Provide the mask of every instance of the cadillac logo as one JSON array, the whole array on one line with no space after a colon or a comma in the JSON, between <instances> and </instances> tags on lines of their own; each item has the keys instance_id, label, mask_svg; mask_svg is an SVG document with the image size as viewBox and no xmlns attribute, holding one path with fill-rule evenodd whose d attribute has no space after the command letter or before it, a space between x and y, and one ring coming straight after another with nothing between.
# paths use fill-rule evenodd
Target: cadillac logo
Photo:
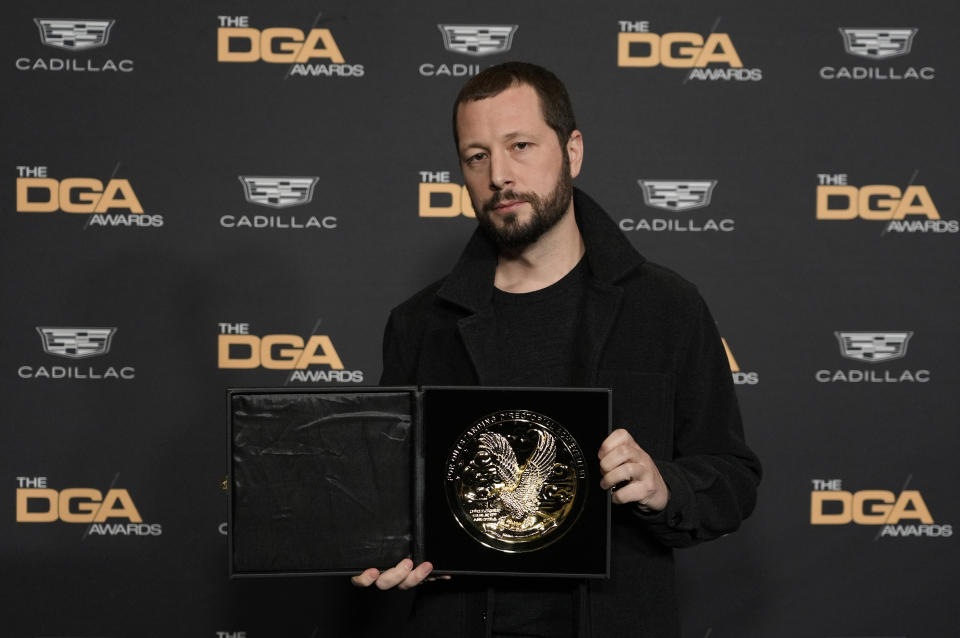
<instances>
[{"instance_id":1,"label":"cadillac logo","mask_svg":"<svg viewBox=\"0 0 960 638\"><path fill-rule=\"evenodd\" d=\"M443 36L445 50L475 56L482 56L509 51L512 44L512 39L518 25L445 25L437 25Z\"/></svg>"},{"instance_id":2,"label":"cadillac logo","mask_svg":"<svg viewBox=\"0 0 960 638\"><path fill-rule=\"evenodd\" d=\"M858 56L873 59L884 59L906 55L910 53L913 38L918 30L914 28L878 29L873 28L839 28L844 40L844 46L847 53Z\"/></svg>"},{"instance_id":3,"label":"cadillac logo","mask_svg":"<svg viewBox=\"0 0 960 638\"><path fill-rule=\"evenodd\" d=\"M36 327L37 331L41 335L44 351L49 354L76 359L97 356L109 352L111 341L117 328L70 328Z\"/></svg>"},{"instance_id":4,"label":"cadillac logo","mask_svg":"<svg viewBox=\"0 0 960 638\"><path fill-rule=\"evenodd\" d=\"M644 201L647 206L670 211L683 211L703 208L709 206L713 190L718 180L637 180L643 191Z\"/></svg>"},{"instance_id":5,"label":"cadillac logo","mask_svg":"<svg viewBox=\"0 0 960 638\"><path fill-rule=\"evenodd\" d=\"M319 177L275 177L253 176L239 176L244 188L246 201L254 204L276 208L285 208L309 203L312 199L314 189Z\"/></svg>"},{"instance_id":6,"label":"cadillac logo","mask_svg":"<svg viewBox=\"0 0 960 638\"><path fill-rule=\"evenodd\" d=\"M906 353L908 342L914 332L834 332L840 344L842 357L874 363L903 358Z\"/></svg>"},{"instance_id":7,"label":"cadillac logo","mask_svg":"<svg viewBox=\"0 0 960 638\"><path fill-rule=\"evenodd\" d=\"M83 20L61 19L47 19L35 18L34 20L40 31L41 40L44 45L69 50L79 51L101 47L107 45L110 31L115 22L114 20Z\"/></svg>"}]
</instances>

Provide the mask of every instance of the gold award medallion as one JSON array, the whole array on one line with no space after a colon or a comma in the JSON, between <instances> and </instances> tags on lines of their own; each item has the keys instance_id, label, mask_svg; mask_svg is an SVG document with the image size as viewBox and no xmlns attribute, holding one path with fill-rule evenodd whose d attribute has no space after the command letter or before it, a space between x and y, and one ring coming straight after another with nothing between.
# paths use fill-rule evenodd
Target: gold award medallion
<instances>
[{"instance_id":1,"label":"gold award medallion","mask_svg":"<svg viewBox=\"0 0 960 638\"><path fill-rule=\"evenodd\" d=\"M447 457L444 481L448 505L459 525L472 537L483 545L503 552L526 552L540 549L556 541L573 525L583 508L586 495L587 468L582 451L573 436L563 427L549 417L527 410L498 411L476 422L461 435Z\"/></svg>"}]
</instances>

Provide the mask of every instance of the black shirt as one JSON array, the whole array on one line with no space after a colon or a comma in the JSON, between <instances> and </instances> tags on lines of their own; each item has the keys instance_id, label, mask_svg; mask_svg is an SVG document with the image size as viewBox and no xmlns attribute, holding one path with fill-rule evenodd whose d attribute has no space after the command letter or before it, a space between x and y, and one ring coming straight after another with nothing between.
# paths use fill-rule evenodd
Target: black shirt
<instances>
[{"instance_id":1,"label":"black shirt","mask_svg":"<svg viewBox=\"0 0 960 638\"><path fill-rule=\"evenodd\" d=\"M582 384L578 370L575 345L588 273L587 260L581 259L577 266L557 282L543 289L526 293L509 293L494 288L493 305L496 341L501 346L494 354L497 363L490 368L497 371L494 384L508 386L555 387L571 387Z\"/></svg>"},{"instance_id":2,"label":"black shirt","mask_svg":"<svg viewBox=\"0 0 960 638\"><path fill-rule=\"evenodd\" d=\"M527 293L508 293L495 288L493 300L496 341L501 346L494 355L496 359L494 384L507 386L554 387L570 387L582 384L575 346L588 274L587 260L582 258L578 265L560 280L544 289ZM568 579L543 579L513 578L498 580L489 597L493 636L501 636L557 638L574 635L574 595L579 581Z\"/></svg>"}]
</instances>

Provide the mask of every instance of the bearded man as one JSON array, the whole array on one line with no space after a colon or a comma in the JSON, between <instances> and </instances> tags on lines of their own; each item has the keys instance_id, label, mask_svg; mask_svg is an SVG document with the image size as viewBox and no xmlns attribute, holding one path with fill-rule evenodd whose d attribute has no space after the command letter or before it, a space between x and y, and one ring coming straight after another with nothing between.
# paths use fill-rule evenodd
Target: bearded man
<instances>
[{"instance_id":1,"label":"bearded man","mask_svg":"<svg viewBox=\"0 0 960 638\"><path fill-rule=\"evenodd\" d=\"M539 66L516 62L490 67L466 82L454 105L454 139L479 226L451 273L391 311L384 338L383 385L450 385L590 387L612 388L614 429L595 453L599 456L602 489L612 490L611 577L605 580L473 578L427 579L433 565L405 560L382 573L373 567L352 578L355 586L410 590L415 594L401 617L390 618L398 632L422 636L643 636L666 638L680 635L673 571L673 550L733 532L754 508L761 471L758 459L746 445L726 354L710 313L696 288L678 275L643 258L594 200L572 186L584 160L584 146L565 87L553 73Z\"/></svg>"}]
</instances>

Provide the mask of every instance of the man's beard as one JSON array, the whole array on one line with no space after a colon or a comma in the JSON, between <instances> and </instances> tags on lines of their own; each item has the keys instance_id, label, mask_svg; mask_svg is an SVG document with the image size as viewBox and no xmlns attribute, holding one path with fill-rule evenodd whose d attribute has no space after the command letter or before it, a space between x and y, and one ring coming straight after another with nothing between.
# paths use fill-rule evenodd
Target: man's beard
<instances>
[{"instance_id":1,"label":"man's beard","mask_svg":"<svg viewBox=\"0 0 960 638\"><path fill-rule=\"evenodd\" d=\"M497 192L477 211L477 218L480 226L489 237L503 250L510 252L518 251L534 243L543 235L557 224L569 207L573 193L572 179L570 175L569 160L565 157L555 189L545 198L533 193L521 193L510 190ZM503 216L498 224L494 222L492 210L503 201L520 201L528 203L533 210L530 220L522 225L515 212Z\"/></svg>"}]
</instances>

